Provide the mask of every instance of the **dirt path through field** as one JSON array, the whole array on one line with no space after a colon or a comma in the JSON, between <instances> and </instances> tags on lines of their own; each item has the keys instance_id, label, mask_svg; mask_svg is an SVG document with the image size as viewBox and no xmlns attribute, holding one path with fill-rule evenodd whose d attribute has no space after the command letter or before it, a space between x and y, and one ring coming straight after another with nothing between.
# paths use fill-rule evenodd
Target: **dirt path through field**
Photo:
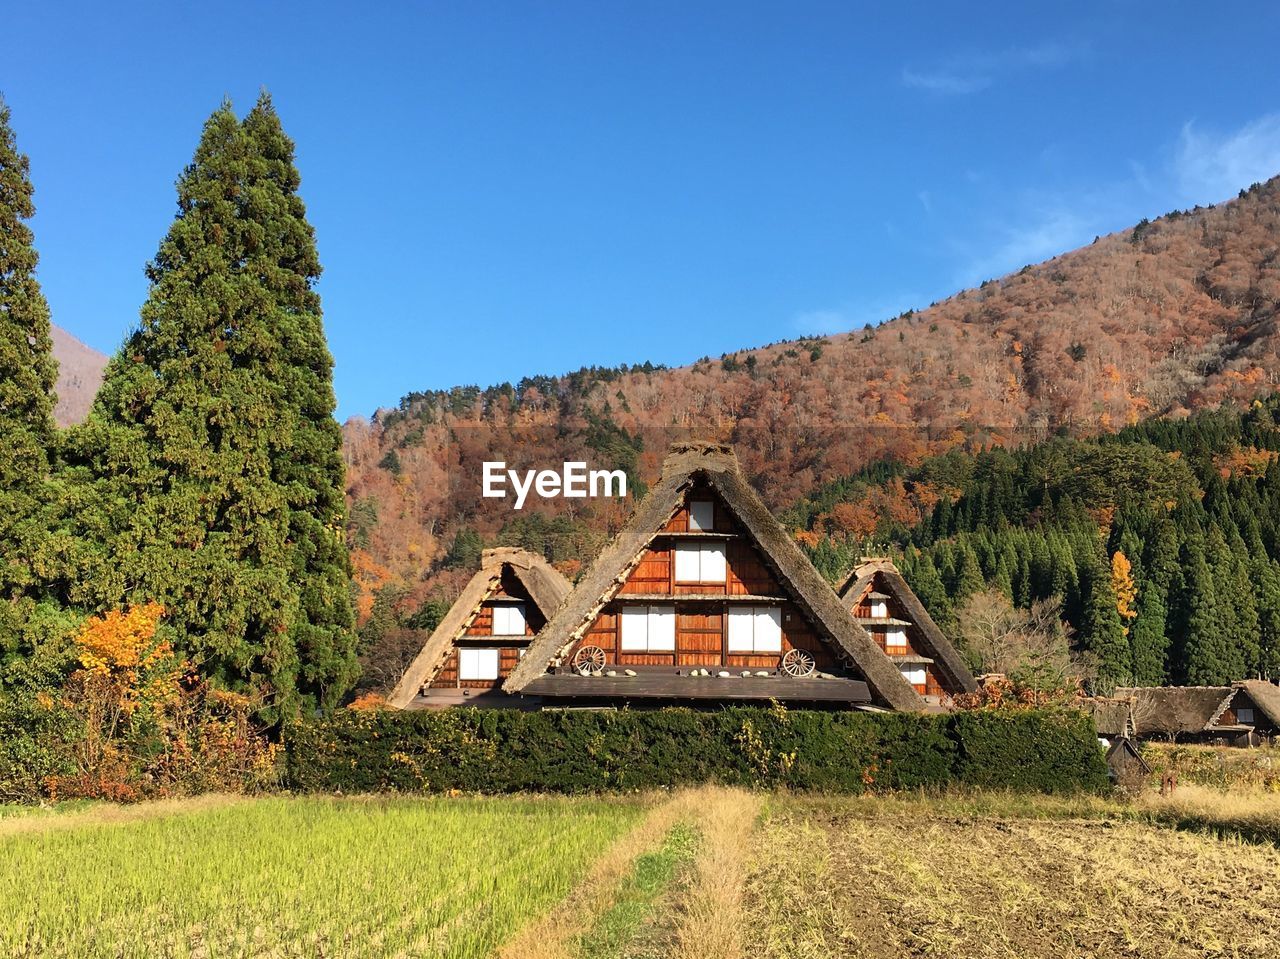
<instances>
[{"instance_id":1,"label":"dirt path through field","mask_svg":"<svg viewBox=\"0 0 1280 959\"><path fill-rule=\"evenodd\" d=\"M676 928L677 956L704 959L733 959L741 954L737 918L746 871L746 852L762 799L746 791L714 787L683 790L653 808L640 824L617 842L595 864L585 880L566 899L542 919L526 927L498 953L501 959L571 959L576 953L576 944L596 919L608 910L621 883L630 875L638 857L657 848L678 823L690 823L701 835L688 897L683 897Z\"/></svg>"}]
</instances>

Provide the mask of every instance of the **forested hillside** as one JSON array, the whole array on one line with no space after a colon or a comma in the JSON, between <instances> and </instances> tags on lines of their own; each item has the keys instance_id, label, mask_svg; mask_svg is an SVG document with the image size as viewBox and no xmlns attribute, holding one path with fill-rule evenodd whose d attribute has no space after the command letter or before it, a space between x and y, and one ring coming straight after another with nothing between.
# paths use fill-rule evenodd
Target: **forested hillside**
<instances>
[{"instance_id":1,"label":"forested hillside","mask_svg":"<svg viewBox=\"0 0 1280 959\"><path fill-rule=\"evenodd\" d=\"M834 579L869 548L899 554L906 575L937 619L953 627L959 605L991 585L1022 609L1041 599L1059 598L1080 647L1093 655L1102 685L1217 684L1248 677L1280 675L1280 396L1275 395L1242 411L1227 407L1181 420L1155 420L1091 440L1056 438L1022 449L945 454L912 467L888 462L831 484L784 514L818 566Z\"/></svg>"},{"instance_id":2,"label":"forested hillside","mask_svg":"<svg viewBox=\"0 0 1280 959\"><path fill-rule=\"evenodd\" d=\"M689 433L732 441L751 479L773 509L783 511L831 480L885 459L914 465L940 452L1022 444L1062 432L1081 437L1115 430L1161 414L1175 415L1268 394L1278 383L1276 304L1280 296L1280 183L1273 179L1218 207L1175 212L870 329L743 350L681 368L585 369L569 375L530 377L518 383L411 394L370 421L354 420L345 426L352 542L364 618L382 595L375 637L397 608L407 615L434 596L448 598L474 565L481 543L510 542L540 548L572 574L628 512L616 504L562 500L513 513L508 502L479 496L480 461L499 458L519 467L544 466L583 456L596 465L620 465L651 481L670 438Z\"/></svg>"}]
</instances>

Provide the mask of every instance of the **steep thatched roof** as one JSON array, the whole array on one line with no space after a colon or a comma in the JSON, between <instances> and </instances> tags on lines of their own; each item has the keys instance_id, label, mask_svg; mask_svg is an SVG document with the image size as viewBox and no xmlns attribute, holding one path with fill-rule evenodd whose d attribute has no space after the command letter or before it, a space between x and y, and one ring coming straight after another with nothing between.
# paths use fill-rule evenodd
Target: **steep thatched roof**
<instances>
[{"instance_id":1,"label":"steep thatched roof","mask_svg":"<svg viewBox=\"0 0 1280 959\"><path fill-rule=\"evenodd\" d=\"M840 599L849 615L873 586L897 600L907 612L920 633L926 647L924 654L931 657L952 683L967 692L977 691L978 684L954 646L937 625L892 561L888 559L876 559L863 562L850 573L839 590Z\"/></svg>"},{"instance_id":2,"label":"steep thatched roof","mask_svg":"<svg viewBox=\"0 0 1280 959\"><path fill-rule=\"evenodd\" d=\"M678 510L688 489L698 480L706 482L756 542L764 558L803 613L832 641L833 651L853 664L866 680L873 696L880 702L901 710L923 710L923 701L865 631L845 611L834 592L741 475L735 454L724 444L682 443L673 445L660 478L613 541L601 553L541 633L503 686L508 692L518 692L561 660L618 591L642 558L644 550Z\"/></svg>"},{"instance_id":3,"label":"steep thatched roof","mask_svg":"<svg viewBox=\"0 0 1280 959\"><path fill-rule=\"evenodd\" d=\"M414 700L423 684L431 679L446 661L455 641L468 627L485 601L494 592L501 580L504 570L510 571L525 589L543 617L550 620L554 611L571 591L571 583L540 556L518 548L504 547L483 551L480 570L473 576L437 627L431 634L388 698L388 703L395 708L405 708Z\"/></svg>"},{"instance_id":4,"label":"steep thatched roof","mask_svg":"<svg viewBox=\"0 0 1280 959\"><path fill-rule=\"evenodd\" d=\"M1235 684L1237 688L1247 693L1257 707L1267 718L1273 726L1280 728L1280 686L1267 681L1257 680L1249 680Z\"/></svg>"},{"instance_id":5,"label":"steep thatched roof","mask_svg":"<svg viewBox=\"0 0 1280 959\"><path fill-rule=\"evenodd\" d=\"M1228 686L1198 686L1194 687L1121 687L1114 691L1113 698L1128 700L1131 704L1132 721L1138 735L1161 734L1165 735L1192 734L1208 731L1231 702L1236 690Z\"/></svg>"}]
</instances>

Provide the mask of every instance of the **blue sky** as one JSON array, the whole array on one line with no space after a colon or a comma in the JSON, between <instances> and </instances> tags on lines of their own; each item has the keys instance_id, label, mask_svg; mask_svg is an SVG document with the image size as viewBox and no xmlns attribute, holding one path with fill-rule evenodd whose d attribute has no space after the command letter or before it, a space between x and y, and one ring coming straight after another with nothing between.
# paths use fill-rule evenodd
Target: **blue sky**
<instances>
[{"instance_id":1,"label":"blue sky","mask_svg":"<svg viewBox=\"0 0 1280 959\"><path fill-rule=\"evenodd\" d=\"M897 4L590 2L338 4L257 1L240 3L22 4L8 11L0 82L36 184L41 277L57 323L108 353L134 324L147 287L142 271L174 214L174 180L193 152L203 119L228 95L242 113L266 85L297 145L303 188L326 271L321 283L342 418L395 404L404 392L645 360L675 365L745 346L874 322L1176 207L1213 203L1280 171L1280 10L1266 3Z\"/></svg>"}]
</instances>

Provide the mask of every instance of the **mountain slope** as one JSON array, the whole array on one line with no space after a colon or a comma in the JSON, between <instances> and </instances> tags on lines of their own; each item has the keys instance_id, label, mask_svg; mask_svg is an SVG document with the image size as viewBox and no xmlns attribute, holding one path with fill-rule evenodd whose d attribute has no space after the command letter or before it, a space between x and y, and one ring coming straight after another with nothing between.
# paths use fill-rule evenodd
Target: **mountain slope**
<instances>
[{"instance_id":1,"label":"mountain slope","mask_svg":"<svg viewBox=\"0 0 1280 959\"><path fill-rule=\"evenodd\" d=\"M85 344L61 328L53 326L51 330L53 342L53 353L58 365L58 376L56 387L58 400L55 410L55 417L59 425L66 426L82 421L87 415L101 381L108 357Z\"/></svg>"},{"instance_id":2,"label":"mountain slope","mask_svg":"<svg viewBox=\"0 0 1280 959\"><path fill-rule=\"evenodd\" d=\"M1276 309L1280 296L1280 182L1273 180L1217 207L1170 214L867 330L767 346L672 370L590 370L482 390L473 387L407 396L398 409L346 424L353 541L365 591L397 582L419 597L459 576L475 540L533 541L571 563L588 555L627 511L620 504L557 500L513 514L508 501L480 498L480 461L500 458L515 466L554 466L569 458L627 466L640 478L653 476L668 438L690 432L734 441L745 469L772 507L779 510L828 480L885 457L913 461L951 447L1008 443L1058 430L1080 434L1111 430L1159 414L1173 414L1270 392L1280 372ZM454 550L457 574L439 566L461 534L465 551ZM557 512L555 522L527 514Z\"/></svg>"}]
</instances>

